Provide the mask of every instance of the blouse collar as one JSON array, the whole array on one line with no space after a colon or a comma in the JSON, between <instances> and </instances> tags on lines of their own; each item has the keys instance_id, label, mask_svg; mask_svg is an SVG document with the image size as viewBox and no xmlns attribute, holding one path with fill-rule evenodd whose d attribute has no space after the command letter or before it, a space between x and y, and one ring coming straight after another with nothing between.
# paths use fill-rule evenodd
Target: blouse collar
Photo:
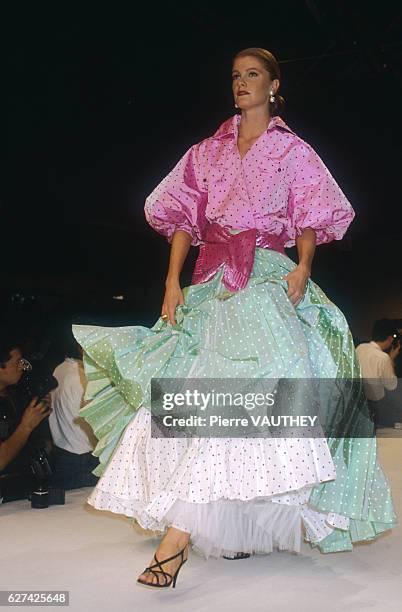
<instances>
[{"instance_id":1,"label":"blouse collar","mask_svg":"<svg viewBox=\"0 0 402 612\"><path fill-rule=\"evenodd\" d=\"M228 136L237 136L238 131L238 127L240 123L241 116L240 114L236 114L224 122L218 129L212 137L213 138L222 138ZM295 135L295 132L284 122L282 118L277 115L270 118L270 121L267 129L267 133L274 128L283 130Z\"/></svg>"}]
</instances>

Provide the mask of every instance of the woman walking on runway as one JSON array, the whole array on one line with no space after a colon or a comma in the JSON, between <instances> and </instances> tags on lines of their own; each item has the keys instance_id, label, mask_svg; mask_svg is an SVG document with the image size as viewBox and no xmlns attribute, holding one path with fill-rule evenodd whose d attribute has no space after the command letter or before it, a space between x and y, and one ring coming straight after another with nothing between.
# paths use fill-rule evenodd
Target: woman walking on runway
<instances>
[{"instance_id":1,"label":"woman walking on runway","mask_svg":"<svg viewBox=\"0 0 402 612\"><path fill-rule=\"evenodd\" d=\"M74 326L74 333L84 350L89 383L86 396L92 401L81 411L100 440L95 452L100 459L100 480L87 501L96 508L132 516L142 527L166 533L150 564L138 578L138 582L154 587L174 586L180 568L187 559L189 542L202 555L237 559L278 549L299 551L303 526L306 540L325 553L352 549L352 542L370 540L396 524L388 483L377 461L375 436L358 439L294 438L157 438L151 436L150 389L151 378L228 378L245 379L300 378L359 378L360 372L349 327L342 313L309 277L316 244L342 239L354 216L353 209L317 153L278 116L281 107L279 66L272 53L260 48L244 49L234 58L232 75L235 106L241 111L223 123L214 135L191 147L145 201L146 220L172 244L160 320L150 329L140 326L117 328ZM182 291L179 278L190 245L201 246L191 285ZM297 245L298 264L289 259L283 249Z\"/></svg>"}]
</instances>

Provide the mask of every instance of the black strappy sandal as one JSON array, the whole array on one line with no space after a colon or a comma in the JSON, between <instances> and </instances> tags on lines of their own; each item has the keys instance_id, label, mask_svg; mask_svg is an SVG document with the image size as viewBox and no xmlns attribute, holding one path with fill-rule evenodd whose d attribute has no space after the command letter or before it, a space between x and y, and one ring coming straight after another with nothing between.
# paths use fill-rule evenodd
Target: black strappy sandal
<instances>
[{"instance_id":1,"label":"black strappy sandal","mask_svg":"<svg viewBox=\"0 0 402 612\"><path fill-rule=\"evenodd\" d=\"M171 586L175 589L178 574L182 566L187 561L187 557L184 559L184 553L188 545L186 545L180 552L173 556L169 558L159 562L155 554L154 557L156 563L146 568L143 573L149 572L153 574L157 579L157 583L150 583L142 581L137 578L137 582L143 586L154 588L162 588ZM162 565L177 558L179 556L181 556L181 562L174 575L173 576L169 573L163 570ZM161 584L159 581L159 575L163 575L164 583ZM160 568L156 569L153 568Z\"/></svg>"},{"instance_id":2,"label":"black strappy sandal","mask_svg":"<svg viewBox=\"0 0 402 612\"><path fill-rule=\"evenodd\" d=\"M248 553L238 552L232 557L231 557L223 555L223 558L227 560L236 560L249 558L251 555Z\"/></svg>"}]
</instances>

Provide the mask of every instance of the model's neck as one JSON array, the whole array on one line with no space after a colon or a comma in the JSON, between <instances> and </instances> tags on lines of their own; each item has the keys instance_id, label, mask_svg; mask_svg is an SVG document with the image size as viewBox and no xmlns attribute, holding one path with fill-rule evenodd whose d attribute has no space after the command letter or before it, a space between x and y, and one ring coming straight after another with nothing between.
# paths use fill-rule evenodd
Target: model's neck
<instances>
[{"instance_id":1,"label":"model's neck","mask_svg":"<svg viewBox=\"0 0 402 612\"><path fill-rule=\"evenodd\" d=\"M239 135L246 140L258 137L265 131L266 131L269 125L271 117L267 108L262 109L256 108L257 109L243 110L242 113L239 128Z\"/></svg>"}]
</instances>

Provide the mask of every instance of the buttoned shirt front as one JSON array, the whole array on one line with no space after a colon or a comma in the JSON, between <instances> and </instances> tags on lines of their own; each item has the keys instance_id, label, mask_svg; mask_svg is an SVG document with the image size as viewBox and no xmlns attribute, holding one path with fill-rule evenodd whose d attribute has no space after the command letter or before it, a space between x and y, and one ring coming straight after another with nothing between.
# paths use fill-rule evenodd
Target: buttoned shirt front
<instances>
[{"instance_id":1,"label":"buttoned shirt front","mask_svg":"<svg viewBox=\"0 0 402 612\"><path fill-rule=\"evenodd\" d=\"M240 115L236 115L223 123L214 135L192 146L173 169L145 200L145 216L150 225L170 241L178 228L191 234L193 246L202 244L207 224L214 222L228 229L244 230L252 228L282 237L285 247L291 247L304 228L310 227L316 231L318 244L341 239L354 217L353 208L324 164L313 148L294 133L279 116L272 117L267 130L262 133L242 159L237 144Z\"/></svg>"}]
</instances>

